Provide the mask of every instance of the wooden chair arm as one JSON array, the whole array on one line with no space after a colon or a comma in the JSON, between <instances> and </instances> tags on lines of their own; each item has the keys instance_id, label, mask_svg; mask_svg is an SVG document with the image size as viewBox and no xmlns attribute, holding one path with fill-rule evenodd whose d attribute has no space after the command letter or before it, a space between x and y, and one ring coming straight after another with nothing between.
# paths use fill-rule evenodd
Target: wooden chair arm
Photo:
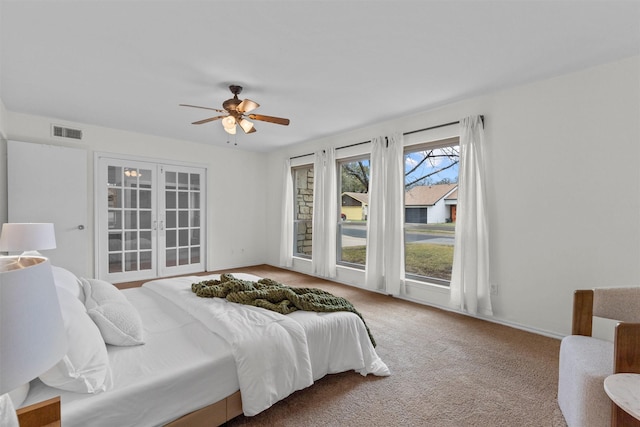
<instances>
[{"instance_id":1,"label":"wooden chair arm","mask_svg":"<svg viewBox=\"0 0 640 427\"><path fill-rule=\"evenodd\" d=\"M574 293L572 327L572 335L592 336L592 331L593 303L594 294L593 290L576 290Z\"/></svg>"},{"instance_id":2,"label":"wooden chair arm","mask_svg":"<svg viewBox=\"0 0 640 427\"><path fill-rule=\"evenodd\" d=\"M616 326L614 340L614 373L640 373L640 323L619 322Z\"/></svg>"}]
</instances>

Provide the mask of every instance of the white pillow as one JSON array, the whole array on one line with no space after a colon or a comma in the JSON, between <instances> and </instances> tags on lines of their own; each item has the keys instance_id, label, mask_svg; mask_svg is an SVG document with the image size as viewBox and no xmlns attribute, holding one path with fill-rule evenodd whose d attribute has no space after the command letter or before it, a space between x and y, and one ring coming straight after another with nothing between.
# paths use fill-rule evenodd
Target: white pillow
<instances>
[{"instance_id":1,"label":"white pillow","mask_svg":"<svg viewBox=\"0 0 640 427\"><path fill-rule=\"evenodd\" d=\"M82 302L84 301L84 294L82 284L78 278L71 272L61 267L53 266L51 266L52 269L55 285L64 289L68 291Z\"/></svg>"},{"instance_id":2,"label":"white pillow","mask_svg":"<svg viewBox=\"0 0 640 427\"><path fill-rule=\"evenodd\" d=\"M137 311L120 290L110 283L97 279L89 279L81 278L85 296L85 304L88 314L98 327L105 343L118 346L128 346L144 344L142 321Z\"/></svg>"},{"instance_id":3,"label":"white pillow","mask_svg":"<svg viewBox=\"0 0 640 427\"><path fill-rule=\"evenodd\" d=\"M97 393L108 390L112 385L111 373L107 351L99 331L87 314L84 306L81 301L65 289L56 287L68 341L69 347L63 359L39 377L47 385L64 390L80 393Z\"/></svg>"}]
</instances>

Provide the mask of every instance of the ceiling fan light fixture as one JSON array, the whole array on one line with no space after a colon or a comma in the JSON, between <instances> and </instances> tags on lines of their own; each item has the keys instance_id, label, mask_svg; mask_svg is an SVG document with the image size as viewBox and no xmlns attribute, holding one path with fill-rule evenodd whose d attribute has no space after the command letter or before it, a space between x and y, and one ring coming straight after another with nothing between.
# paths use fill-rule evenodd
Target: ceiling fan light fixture
<instances>
[{"instance_id":1,"label":"ceiling fan light fixture","mask_svg":"<svg viewBox=\"0 0 640 427\"><path fill-rule=\"evenodd\" d=\"M232 116L227 116L222 119L221 122L225 131L230 134L236 134L236 121L234 117Z\"/></svg>"},{"instance_id":2,"label":"ceiling fan light fixture","mask_svg":"<svg viewBox=\"0 0 640 427\"><path fill-rule=\"evenodd\" d=\"M237 110L238 110L244 113L249 112L259 107L259 104L249 99L245 99L237 106Z\"/></svg>"},{"instance_id":3,"label":"ceiling fan light fixture","mask_svg":"<svg viewBox=\"0 0 640 427\"><path fill-rule=\"evenodd\" d=\"M240 127L244 130L245 133L249 133L253 130L254 126L253 123L246 119L242 118L239 123Z\"/></svg>"}]
</instances>

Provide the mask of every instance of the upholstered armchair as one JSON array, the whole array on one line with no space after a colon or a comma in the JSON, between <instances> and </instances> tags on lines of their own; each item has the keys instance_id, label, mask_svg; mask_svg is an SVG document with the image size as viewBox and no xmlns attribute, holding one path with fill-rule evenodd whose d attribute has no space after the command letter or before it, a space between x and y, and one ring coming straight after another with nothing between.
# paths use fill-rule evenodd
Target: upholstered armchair
<instances>
[{"instance_id":1,"label":"upholstered armchair","mask_svg":"<svg viewBox=\"0 0 640 427\"><path fill-rule=\"evenodd\" d=\"M559 359L558 403L569 427L603 427L613 425L640 426L640 422L631 417L611 402L604 389L604 378L615 373L640 373L640 286L629 288L599 288L592 290L579 290L574 293L572 335L565 337L561 343ZM617 320L613 342L592 337L593 317L598 317Z\"/></svg>"}]
</instances>

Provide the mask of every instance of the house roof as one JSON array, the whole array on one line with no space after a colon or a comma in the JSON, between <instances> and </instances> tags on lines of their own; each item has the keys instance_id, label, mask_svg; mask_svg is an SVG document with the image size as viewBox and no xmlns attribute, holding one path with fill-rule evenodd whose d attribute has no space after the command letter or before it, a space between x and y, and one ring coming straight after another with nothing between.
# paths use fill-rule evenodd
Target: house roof
<instances>
[{"instance_id":1,"label":"house roof","mask_svg":"<svg viewBox=\"0 0 640 427\"><path fill-rule=\"evenodd\" d=\"M8 111L173 138L179 148L183 140L222 146L237 140L237 149L265 152L334 135L467 98L637 55L640 42L638 27L639 2L614 0L583 2L561 1L378 1L209 1L74 1L52 0L14 1L0 0L0 97ZM190 123L215 116L216 112L177 106L182 103L220 109L223 101L233 96L227 87L232 84L244 86L240 99L251 99L261 105L254 113L292 119L289 127L256 121L257 134L228 136L218 121L197 126Z\"/></svg>"},{"instance_id":2,"label":"house roof","mask_svg":"<svg viewBox=\"0 0 640 427\"><path fill-rule=\"evenodd\" d=\"M422 186L415 186L405 193L405 206L432 206L440 200L454 191L457 193L457 184L434 184L436 185Z\"/></svg>"},{"instance_id":3,"label":"house roof","mask_svg":"<svg viewBox=\"0 0 640 427\"><path fill-rule=\"evenodd\" d=\"M368 193L347 192L343 192L342 195L346 195L356 200L365 205L368 205Z\"/></svg>"},{"instance_id":4,"label":"house roof","mask_svg":"<svg viewBox=\"0 0 640 427\"><path fill-rule=\"evenodd\" d=\"M445 200L457 200L458 196L458 190L456 187L456 189L445 197Z\"/></svg>"}]
</instances>

